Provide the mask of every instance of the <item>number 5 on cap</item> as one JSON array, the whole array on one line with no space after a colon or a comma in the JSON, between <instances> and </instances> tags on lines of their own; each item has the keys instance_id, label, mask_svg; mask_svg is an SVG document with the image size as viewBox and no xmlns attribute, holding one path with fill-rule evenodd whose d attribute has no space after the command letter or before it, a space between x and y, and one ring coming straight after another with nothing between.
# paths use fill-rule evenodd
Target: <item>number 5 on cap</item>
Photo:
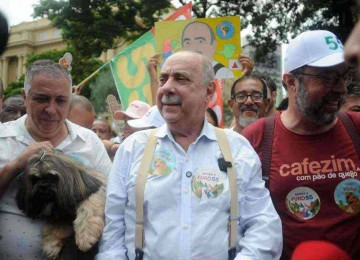
<instances>
[{"instance_id":1,"label":"number 5 on cap","mask_svg":"<svg viewBox=\"0 0 360 260\"><path fill-rule=\"evenodd\" d=\"M327 36L326 38L325 36L326 44L330 46L328 47L332 50L336 50L338 48L338 44L336 40L333 36Z\"/></svg>"}]
</instances>

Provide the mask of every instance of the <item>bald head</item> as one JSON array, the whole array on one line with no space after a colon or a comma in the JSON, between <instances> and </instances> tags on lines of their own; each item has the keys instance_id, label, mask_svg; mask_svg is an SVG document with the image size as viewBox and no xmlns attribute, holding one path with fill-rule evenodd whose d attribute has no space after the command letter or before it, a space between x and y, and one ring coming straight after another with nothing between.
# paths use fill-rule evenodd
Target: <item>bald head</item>
<instances>
[{"instance_id":1,"label":"bald head","mask_svg":"<svg viewBox=\"0 0 360 260\"><path fill-rule=\"evenodd\" d=\"M86 97L78 95L72 95L71 99L69 115L68 114L68 119L74 123L75 123L86 128L91 129L92 126L94 121L95 115L94 109L91 103Z\"/></svg>"},{"instance_id":2,"label":"bald head","mask_svg":"<svg viewBox=\"0 0 360 260\"><path fill-rule=\"evenodd\" d=\"M199 58L199 64L201 64L202 74L202 84L205 85L214 80L215 76L214 71L211 60L206 56L202 54L195 51L179 51L170 56L167 60L175 59L179 56L181 56L185 58L185 59L189 57L197 57L198 60Z\"/></svg>"},{"instance_id":3,"label":"bald head","mask_svg":"<svg viewBox=\"0 0 360 260\"><path fill-rule=\"evenodd\" d=\"M213 81L214 75L210 60L206 57L198 53L190 51L181 51L170 56L163 64L159 80L160 84L157 94L157 105L159 110L171 131L183 132L184 133L188 131L191 125L195 136L201 130L205 117L205 110L215 91L215 85Z\"/></svg>"}]
</instances>

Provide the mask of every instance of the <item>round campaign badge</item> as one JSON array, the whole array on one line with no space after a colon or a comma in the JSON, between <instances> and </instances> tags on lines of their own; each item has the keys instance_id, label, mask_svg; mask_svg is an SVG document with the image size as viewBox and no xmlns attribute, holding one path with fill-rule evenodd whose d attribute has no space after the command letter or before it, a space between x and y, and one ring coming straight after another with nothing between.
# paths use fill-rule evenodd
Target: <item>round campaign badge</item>
<instances>
[{"instance_id":1,"label":"round campaign badge","mask_svg":"<svg viewBox=\"0 0 360 260\"><path fill-rule=\"evenodd\" d=\"M223 21L216 26L216 31L219 38L224 39L229 39L233 37L235 30L234 25L229 21Z\"/></svg>"},{"instance_id":2,"label":"round campaign badge","mask_svg":"<svg viewBox=\"0 0 360 260\"><path fill-rule=\"evenodd\" d=\"M218 197L224 190L224 178L222 174L218 171L214 169L201 169L193 175L192 181L191 183L192 187L192 191L196 196L200 198L205 197L209 199Z\"/></svg>"},{"instance_id":3,"label":"round campaign badge","mask_svg":"<svg viewBox=\"0 0 360 260\"><path fill-rule=\"evenodd\" d=\"M351 214L354 215L359 213L360 211L360 181L356 179L346 179L338 184L335 190L334 197L335 201L339 208L346 212Z\"/></svg>"},{"instance_id":4,"label":"round campaign badge","mask_svg":"<svg viewBox=\"0 0 360 260\"><path fill-rule=\"evenodd\" d=\"M176 164L176 156L168 151L160 149L160 150L155 151L150 168L150 174L156 175L163 176L170 174L174 169Z\"/></svg>"},{"instance_id":5,"label":"round campaign badge","mask_svg":"<svg viewBox=\"0 0 360 260\"><path fill-rule=\"evenodd\" d=\"M321 203L320 204L320 199L317 193L313 189L306 187L297 187L288 193L286 200L286 206L288 210L298 218L302 220L306 220L312 218L319 212Z\"/></svg>"}]
</instances>

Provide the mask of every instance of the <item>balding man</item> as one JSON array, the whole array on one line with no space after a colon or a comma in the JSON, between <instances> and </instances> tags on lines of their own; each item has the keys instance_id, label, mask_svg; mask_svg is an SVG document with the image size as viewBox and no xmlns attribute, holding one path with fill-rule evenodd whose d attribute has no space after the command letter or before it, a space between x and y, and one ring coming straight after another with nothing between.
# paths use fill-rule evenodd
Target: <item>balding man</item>
<instances>
[{"instance_id":1,"label":"balding man","mask_svg":"<svg viewBox=\"0 0 360 260\"><path fill-rule=\"evenodd\" d=\"M115 157L113 169L108 182L106 210L106 223L97 259L135 259L135 232L143 223L144 233L144 246L136 251L137 259L235 259L273 259L279 259L282 247L282 234L281 223L261 178L261 167L259 159L254 151L243 137L231 130L225 130L224 137L229 144L234 163L235 192L238 198L234 203L238 209L234 216L230 217L231 199L227 167L218 163L224 161L223 155L220 149L215 129L205 118L205 112L215 90L213 69L210 60L204 56L194 52L185 51L173 54L163 64L160 76L160 85L157 95L157 106L166 123L155 132L156 141L151 163L148 172L144 197L144 221L135 222L135 208L137 204L135 193L135 180L139 178L138 171L149 136L155 134L150 130L137 132L128 137L121 145ZM235 226L235 247L229 249L229 217Z\"/></svg>"},{"instance_id":2,"label":"balding man","mask_svg":"<svg viewBox=\"0 0 360 260\"><path fill-rule=\"evenodd\" d=\"M79 95L72 95L71 98L70 106L70 110L68 115L68 119L72 122L88 129L91 129L92 126L95 118L95 112L93 107L91 103L86 97Z\"/></svg>"},{"instance_id":3,"label":"balding man","mask_svg":"<svg viewBox=\"0 0 360 260\"><path fill-rule=\"evenodd\" d=\"M181 40L183 49L200 53L204 55L211 60L215 75L215 78L233 78L234 76L231 70L230 70L222 64L214 60L213 57L215 53L217 45L216 37L212 28L207 24L199 21L195 21L186 25L182 33L182 38ZM239 55L238 60L243 68L242 75L249 75L254 67L254 62L249 56Z\"/></svg>"}]
</instances>

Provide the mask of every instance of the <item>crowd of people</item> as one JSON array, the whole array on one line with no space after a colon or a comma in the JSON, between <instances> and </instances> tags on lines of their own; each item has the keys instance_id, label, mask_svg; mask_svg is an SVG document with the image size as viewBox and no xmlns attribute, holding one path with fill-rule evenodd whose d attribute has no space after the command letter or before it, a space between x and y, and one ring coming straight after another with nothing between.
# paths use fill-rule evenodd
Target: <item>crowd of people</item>
<instances>
[{"instance_id":1,"label":"crowd of people","mask_svg":"<svg viewBox=\"0 0 360 260\"><path fill-rule=\"evenodd\" d=\"M326 30L305 31L291 41L285 55L283 81L288 97L276 108L277 86L269 76L252 73L254 62L247 57L239 56L244 72L242 77L234 81L228 103L234 117L231 126L220 130L217 115L208 105L215 92L215 64L211 57L191 48L192 35L186 29L191 26L207 34L207 28L203 23L193 22L184 29L182 44L189 49L177 52L166 59L157 78L157 55L148 64L155 104L150 104L137 100L131 102L126 110L114 111L112 118L124 123L123 131L117 136L108 119L97 117L90 100L82 96L72 94L73 85L70 73L58 63L48 60L38 60L27 67L22 95L9 97L4 101L4 88L0 84L0 259L42 259L41 243L41 227L45 220L28 218L16 205L15 196L29 159L34 154L44 151L51 153L57 149L85 165L108 177L104 212L105 226L94 255L84 255L74 246L65 243L60 259L116 259L360 259L360 113L360 85L359 81L360 57L360 24L356 27L345 48L334 34Z\"/></svg>"}]
</instances>

